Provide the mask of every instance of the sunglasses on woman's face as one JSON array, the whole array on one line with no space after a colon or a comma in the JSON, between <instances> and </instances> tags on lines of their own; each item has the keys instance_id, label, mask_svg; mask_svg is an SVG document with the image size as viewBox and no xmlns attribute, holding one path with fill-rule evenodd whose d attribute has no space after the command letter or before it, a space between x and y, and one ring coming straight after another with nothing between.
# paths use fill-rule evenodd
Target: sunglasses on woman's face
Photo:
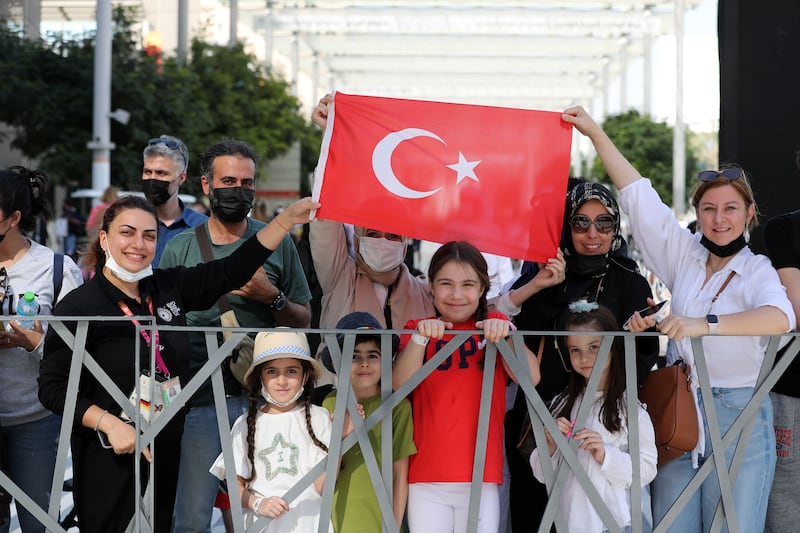
<instances>
[{"instance_id":1,"label":"sunglasses on woman's face","mask_svg":"<svg viewBox=\"0 0 800 533\"><path fill-rule=\"evenodd\" d=\"M729 181L737 180L743 176L743 170L736 168L732 168L721 171L711 170L705 170L698 173L698 180L705 182L709 182L713 181L719 177L723 177Z\"/></svg>"},{"instance_id":2,"label":"sunglasses on woman's face","mask_svg":"<svg viewBox=\"0 0 800 533\"><path fill-rule=\"evenodd\" d=\"M598 232L605 234L611 233L614 229L615 223L615 218L611 215L600 215L592 221L587 215L575 215L570 219L570 224L573 231L580 234L587 233L592 225L594 225Z\"/></svg>"}]
</instances>

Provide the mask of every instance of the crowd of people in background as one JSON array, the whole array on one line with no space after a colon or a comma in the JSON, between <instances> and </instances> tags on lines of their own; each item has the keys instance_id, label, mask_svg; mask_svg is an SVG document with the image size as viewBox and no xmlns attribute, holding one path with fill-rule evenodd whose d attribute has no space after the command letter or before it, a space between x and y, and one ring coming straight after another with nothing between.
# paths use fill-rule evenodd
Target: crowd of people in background
<instances>
[{"instance_id":1,"label":"crowd of people in background","mask_svg":"<svg viewBox=\"0 0 800 533\"><path fill-rule=\"evenodd\" d=\"M62 417L70 416L74 504L80 531L124 531L134 517L136 477L155 492L154 532L210 532L214 507L222 510L227 531L232 529L231 498L237 498L249 524L262 521L265 531L316 531L326 477L320 474L292 501L284 493L328 455L343 369L358 406L345 409L342 439L381 406L385 389L412 389L391 411L392 496L389 510L377 496L369 472L371 458L382 457L381 424L368 430L369 452L357 444L341 456L329 525L335 533L376 532L386 520L411 533L466 532L481 409L486 342L503 343L512 330L570 332L566 335L526 335L522 346L508 341L564 437L577 441L577 457L617 524L609 529L574 475L567 477L559 497L559 520L571 531L629 530L638 512L646 531L662 520L699 468L712 458L711 440L726 432L752 397L770 337L795 330L800 314L800 214L777 217L767 224L765 238L772 261L749 250L747 238L759 215L747 175L738 166L700 172L691 200L698 216L695 232L682 227L647 179L641 177L584 109L576 106L561 116L592 142L616 190L578 178L569 180L560 250L545 263L526 263L512 280L507 259L484 254L466 241L444 243L434 254L425 273L416 270L414 241L402 235L308 217L318 205L307 197L270 212L269 204L255 195L258 159L252 145L233 139L220 140L200 155L200 184L207 201L185 206L178 193L188 177L190 151L180 139L166 135L151 138L143 149L141 195L124 195L110 186L85 218L69 200L63 202L51 248L39 243L48 183L45 173L15 166L0 172L0 315L14 315L21 294L34 291L41 310L30 329L10 320L0 332L0 458L5 473L45 511L48 506ZM537 529L546 505L545 471L565 460L552 434L546 433L547 449L520 454L517 447L529 404L507 359L497 356L491 397L483 405L488 421L478 523L480 533L511 533ZM731 486L740 531L786 531L797 506L792 436L799 423L795 364L757 409L750 433L735 439L723 450L728 461L739 444L746 444L743 461ZM695 450L657 468L653 428L645 406L627 413L624 353L618 338L604 357L600 332L623 330L657 332L669 338L665 362L688 361L701 432ZM127 395L142 378L134 368L148 369L155 353L155 373L147 378L170 388L172 400L192 383L201 382L149 445L136 455L136 429L107 387L107 379ZM239 376L235 363L247 347L244 340L221 363L225 405L218 412L209 361L215 345L205 333L137 329L141 315L162 326L220 327L235 324L252 332L252 358ZM69 388L73 348L46 320L46 316L104 316L115 320L92 323L86 333L85 349L105 375L103 379L83 367L76 391ZM720 500L720 488L713 472L691 497L668 531L708 531ZM645 268L670 292L671 314L658 321L637 311L655 303L651 282L632 258L621 228L624 212ZM638 417L642 509L631 509L632 459L627 449L629 418ZM637 379L641 381L658 363L660 347L656 336L639 336L635 342ZM311 327L358 330L352 353L344 353L344 335L331 348L321 337L293 331ZM691 339L701 337L714 401L701 395ZM576 414L598 358L604 361L587 421L577 427ZM22 533L45 531L45 527L19 504L16 511ZM467 338L446 357L438 354L459 331L482 331ZM325 129L330 95L314 110L313 121ZM413 331L381 342L385 329ZM234 463L225 460L224 438L232 444ZM717 414L713 423L704 414L708 406ZM63 409L76 394L74 413ZM9 508L0 489L0 511ZM75 335L76 323L64 324Z\"/></svg>"}]
</instances>

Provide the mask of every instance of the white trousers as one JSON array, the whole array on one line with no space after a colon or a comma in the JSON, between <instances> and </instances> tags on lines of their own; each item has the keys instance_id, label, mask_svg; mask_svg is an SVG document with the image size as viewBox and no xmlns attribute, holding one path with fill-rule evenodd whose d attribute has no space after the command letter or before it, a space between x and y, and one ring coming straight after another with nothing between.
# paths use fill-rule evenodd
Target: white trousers
<instances>
[{"instance_id":1,"label":"white trousers","mask_svg":"<svg viewBox=\"0 0 800 533\"><path fill-rule=\"evenodd\" d=\"M409 483L408 508L408 524L411 533L466 533L469 507L470 483ZM498 485L490 483L482 483L477 533L497 533L499 525L499 494Z\"/></svg>"}]
</instances>

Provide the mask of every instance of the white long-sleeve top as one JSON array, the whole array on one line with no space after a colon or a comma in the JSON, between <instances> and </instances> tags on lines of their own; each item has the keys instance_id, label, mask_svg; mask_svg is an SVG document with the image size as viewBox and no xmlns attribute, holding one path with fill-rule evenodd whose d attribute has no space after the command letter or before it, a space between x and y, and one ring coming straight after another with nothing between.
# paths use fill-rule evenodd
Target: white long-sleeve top
<instances>
[{"instance_id":1,"label":"white long-sleeve top","mask_svg":"<svg viewBox=\"0 0 800 533\"><path fill-rule=\"evenodd\" d=\"M681 226L647 179L640 179L620 190L620 206L629 216L635 243L642 253L646 264L671 291L671 314L690 317L704 317L709 314L721 315L749 310L764 306L774 306L787 315L789 324L795 324L795 313L775 270L766 256L754 254L747 246L740 251L703 286L706 276L706 262L710 252L700 243L701 233L693 234ZM702 340L711 386L725 388L754 387L769 340L769 336L704 336ZM671 343L667 357L669 364L681 357L692 365L693 383L698 384L690 338ZM736 273L713 306L711 301L732 270Z\"/></svg>"},{"instance_id":2,"label":"white long-sleeve top","mask_svg":"<svg viewBox=\"0 0 800 533\"><path fill-rule=\"evenodd\" d=\"M599 432L605 445L605 457L602 465L597 462L589 451L577 449L577 460L584 469L620 528L631 524L630 491L632 480L632 460L628 450L628 430L626 418L622 414L622 429L613 433L607 430L601 421L600 413L604 392L596 392L585 428ZM570 470L560 496L559 510L569 533L597 533L607 529L575 475ZM639 404L638 414L640 453L640 479L643 488L656 477L657 452L653 425L647 411ZM543 484L545 479L538 451L531 453L530 462L535 477ZM554 470L562 459L561 452L557 449L551 457ZM576 416L580 402L576 401L571 413L571 420Z\"/></svg>"}]
</instances>

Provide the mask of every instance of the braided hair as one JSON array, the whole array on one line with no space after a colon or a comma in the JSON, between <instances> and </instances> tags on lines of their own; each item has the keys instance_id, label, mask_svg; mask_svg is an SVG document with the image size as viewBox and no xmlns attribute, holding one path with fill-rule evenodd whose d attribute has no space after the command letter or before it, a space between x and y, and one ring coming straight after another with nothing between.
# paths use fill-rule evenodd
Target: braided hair
<instances>
[{"instance_id":1,"label":"braided hair","mask_svg":"<svg viewBox=\"0 0 800 533\"><path fill-rule=\"evenodd\" d=\"M248 397L247 428L247 457L251 466L255 465L254 459L255 455L255 430L257 412L264 401L261 392L262 385L261 374L262 367L267 361L254 368L247 377L246 384L246 389ZM311 393L314 384L310 377L313 373L313 368L310 362L303 360L298 360L302 367L304 376L310 376L304 385L303 392L296 402L303 402L307 430L313 443L327 453L329 447L319 439L316 435L311 422ZM247 484L255 478L255 469L253 466L249 477L244 480Z\"/></svg>"}]
</instances>

